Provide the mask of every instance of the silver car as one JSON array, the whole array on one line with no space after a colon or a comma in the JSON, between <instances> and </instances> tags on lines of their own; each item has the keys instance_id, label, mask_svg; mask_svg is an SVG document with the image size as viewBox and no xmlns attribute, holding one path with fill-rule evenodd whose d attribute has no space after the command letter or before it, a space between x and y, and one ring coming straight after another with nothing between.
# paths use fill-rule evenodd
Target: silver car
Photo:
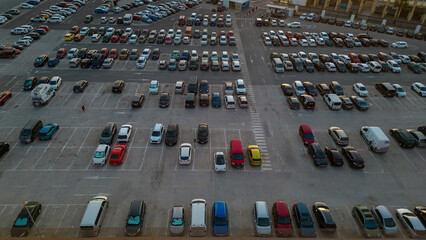
<instances>
[{"instance_id":1,"label":"silver car","mask_svg":"<svg viewBox=\"0 0 426 240\"><path fill-rule=\"evenodd\" d=\"M172 210L170 222L170 231L171 235L178 236L180 236L184 234L185 222L185 218L184 207L182 206L174 206Z\"/></svg>"},{"instance_id":2,"label":"silver car","mask_svg":"<svg viewBox=\"0 0 426 240\"><path fill-rule=\"evenodd\" d=\"M401 221L404 227L412 238L422 237L426 236L426 230L425 228L417 216L413 214L410 210L404 208L400 208L396 210L396 214L397 218Z\"/></svg>"},{"instance_id":3,"label":"silver car","mask_svg":"<svg viewBox=\"0 0 426 240\"><path fill-rule=\"evenodd\" d=\"M349 144L349 140L346 134L341 128L337 127L330 127L328 131L329 135L331 136L335 143L342 146L346 146Z\"/></svg>"},{"instance_id":4,"label":"silver car","mask_svg":"<svg viewBox=\"0 0 426 240\"><path fill-rule=\"evenodd\" d=\"M97 148L93 158L92 161L93 165L96 166L100 166L105 165L107 159L110 151L110 146L106 144L100 144Z\"/></svg>"},{"instance_id":5,"label":"silver car","mask_svg":"<svg viewBox=\"0 0 426 240\"><path fill-rule=\"evenodd\" d=\"M412 129L407 129L407 133L408 131L410 135L412 135L416 142L416 146L419 147L426 147L426 137L422 132Z\"/></svg>"},{"instance_id":6,"label":"silver car","mask_svg":"<svg viewBox=\"0 0 426 240\"><path fill-rule=\"evenodd\" d=\"M372 212L377 222L379 227L383 232L386 236L387 235L393 236L397 234L398 228L394 219L392 215L388 209L384 206L382 205L378 205L380 206L376 206L372 207Z\"/></svg>"}]
</instances>

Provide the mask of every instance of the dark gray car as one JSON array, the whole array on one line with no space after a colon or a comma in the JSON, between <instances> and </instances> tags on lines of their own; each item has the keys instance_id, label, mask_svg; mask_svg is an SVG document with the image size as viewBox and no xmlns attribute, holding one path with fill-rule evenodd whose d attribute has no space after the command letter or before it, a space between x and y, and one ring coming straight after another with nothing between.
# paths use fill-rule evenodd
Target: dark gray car
<instances>
[{"instance_id":1,"label":"dark gray car","mask_svg":"<svg viewBox=\"0 0 426 240\"><path fill-rule=\"evenodd\" d=\"M117 132L117 128L116 124L112 122L108 122L102 132L99 142L101 144L106 144L111 145L115 136Z\"/></svg>"},{"instance_id":2,"label":"dark gray car","mask_svg":"<svg viewBox=\"0 0 426 240\"><path fill-rule=\"evenodd\" d=\"M308 151L309 155L313 158L315 166L323 166L323 167L328 165L328 162L324 153L321 147L318 143L313 143L308 145Z\"/></svg>"}]
</instances>

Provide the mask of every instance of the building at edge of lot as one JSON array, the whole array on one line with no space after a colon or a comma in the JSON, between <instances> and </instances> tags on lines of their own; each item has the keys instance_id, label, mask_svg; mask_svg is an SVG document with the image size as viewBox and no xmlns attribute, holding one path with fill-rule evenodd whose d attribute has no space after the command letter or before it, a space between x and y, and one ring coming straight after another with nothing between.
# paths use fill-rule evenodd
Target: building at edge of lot
<instances>
[{"instance_id":1,"label":"building at edge of lot","mask_svg":"<svg viewBox=\"0 0 426 240\"><path fill-rule=\"evenodd\" d=\"M250 5L250 0L224 0L223 5L227 8L239 10L244 10L244 9L249 7Z\"/></svg>"}]
</instances>

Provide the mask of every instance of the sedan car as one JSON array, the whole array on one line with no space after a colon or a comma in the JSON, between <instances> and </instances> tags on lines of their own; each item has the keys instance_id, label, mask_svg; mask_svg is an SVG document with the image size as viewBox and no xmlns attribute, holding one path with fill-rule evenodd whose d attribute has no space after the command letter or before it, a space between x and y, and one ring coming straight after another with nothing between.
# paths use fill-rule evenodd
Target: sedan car
<instances>
[{"instance_id":1,"label":"sedan car","mask_svg":"<svg viewBox=\"0 0 426 240\"><path fill-rule=\"evenodd\" d=\"M105 144L99 144L95 152L94 156L92 160L92 164L95 166L101 166L105 164L107 159L110 152L111 147L109 145Z\"/></svg>"},{"instance_id":2,"label":"sedan car","mask_svg":"<svg viewBox=\"0 0 426 240\"><path fill-rule=\"evenodd\" d=\"M364 168L364 161L357 150L351 146L346 146L342 148L342 154L348 161L351 167L356 168Z\"/></svg>"},{"instance_id":3,"label":"sedan car","mask_svg":"<svg viewBox=\"0 0 426 240\"><path fill-rule=\"evenodd\" d=\"M330 210L326 203L322 202L315 202L313 205L313 211L318 223L321 230L334 232L336 229L336 225Z\"/></svg>"},{"instance_id":4,"label":"sedan car","mask_svg":"<svg viewBox=\"0 0 426 240\"><path fill-rule=\"evenodd\" d=\"M331 62L327 62L326 61L325 66L328 72L336 72L337 69L336 68L335 64Z\"/></svg>"},{"instance_id":5,"label":"sedan car","mask_svg":"<svg viewBox=\"0 0 426 240\"><path fill-rule=\"evenodd\" d=\"M10 231L11 237L24 237L28 235L33 225L41 213L42 209L42 205L38 202L32 201L25 201L26 205L22 208L14 222L12 227Z\"/></svg>"},{"instance_id":6,"label":"sedan car","mask_svg":"<svg viewBox=\"0 0 426 240\"><path fill-rule=\"evenodd\" d=\"M39 131L38 135L38 139L41 140L50 140L53 136L55 132L59 129L59 125L56 123L49 123L45 125L44 125L42 129Z\"/></svg>"},{"instance_id":7,"label":"sedan car","mask_svg":"<svg viewBox=\"0 0 426 240\"><path fill-rule=\"evenodd\" d=\"M179 164L183 165L187 165L191 163L192 147L193 146L189 143L184 143L180 145L179 154L179 159L178 157Z\"/></svg>"},{"instance_id":8,"label":"sedan car","mask_svg":"<svg viewBox=\"0 0 426 240\"><path fill-rule=\"evenodd\" d=\"M368 95L368 91L365 86L361 83L357 83L353 85L353 89L357 94L358 96L363 97L367 97Z\"/></svg>"},{"instance_id":9,"label":"sedan car","mask_svg":"<svg viewBox=\"0 0 426 240\"><path fill-rule=\"evenodd\" d=\"M411 85L411 89L416 92L419 96L426 97L426 89L425 85L419 82L416 82Z\"/></svg>"},{"instance_id":10,"label":"sedan car","mask_svg":"<svg viewBox=\"0 0 426 240\"><path fill-rule=\"evenodd\" d=\"M398 228L394 219L392 215L388 209L384 206L383 205L379 205L377 206L373 206L371 210L371 211L375 218L379 227L382 231L384 235L393 236L397 234L398 232Z\"/></svg>"},{"instance_id":11,"label":"sedan car","mask_svg":"<svg viewBox=\"0 0 426 240\"><path fill-rule=\"evenodd\" d=\"M204 144L208 142L208 134L209 136L208 124L204 123L200 123L197 130L197 142L201 144Z\"/></svg>"},{"instance_id":12,"label":"sedan car","mask_svg":"<svg viewBox=\"0 0 426 240\"><path fill-rule=\"evenodd\" d=\"M406 230L412 238L415 238L422 237L426 236L426 231L425 227L417 216L413 214L410 210L404 208L400 208L396 210L396 216L401 222Z\"/></svg>"},{"instance_id":13,"label":"sedan car","mask_svg":"<svg viewBox=\"0 0 426 240\"><path fill-rule=\"evenodd\" d=\"M351 96L350 99L357 109L361 111L365 111L369 108L367 103L363 98L356 96Z\"/></svg>"},{"instance_id":14,"label":"sedan car","mask_svg":"<svg viewBox=\"0 0 426 240\"><path fill-rule=\"evenodd\" d=\"M109 162L112 165L118 165L122 164L123 159L126 152L127 146L123 144L116 144L111 152L111 154Z\"/></svg>"},{"instance_id":15,"label":"sedan car","mask_svg":"<svg viewBox=\"0 0 426 240\"><path fill-rule=\"evenodd\" d=\"M291 96L287 98L287 101L290 107L290 109L296 110L300 109L300 105L299 100L295 97Z\"/></svg>"},{"instance_id":16,"label":"sedan car","mask_svg":"<svg viewBox=\"0 0 426 240\"><path fill-rule=\"evenodd\" d=\"M2 91L4 92L0 92L0 106L5 104L5 103L8 99L12 97L12 93L9 91Z\"/></svg>"},{"instance_id":17,"label":"sedan car","mask_svg":"<svg viewBox=\"0 0 426 240\"><path fill-rule=\"evenodd\" d=\"M329 147L325 147L324 152L330 162L331 165L334 166L342 166L343 164L343 160L342 156L339 151L335 148Z\"/></svg>"}]
</instances>

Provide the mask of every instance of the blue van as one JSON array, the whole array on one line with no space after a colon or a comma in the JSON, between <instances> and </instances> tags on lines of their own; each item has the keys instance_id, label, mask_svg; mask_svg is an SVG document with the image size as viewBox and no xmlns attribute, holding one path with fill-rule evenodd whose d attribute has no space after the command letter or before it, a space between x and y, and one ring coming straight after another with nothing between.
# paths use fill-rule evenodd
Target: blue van
<instances>
[{"instance_id":1,"label":"blue van","mask_svg":"<svg viewBox=\"0 0 426 240\"><path fill-rule=\"evenodd\" d=\"M315 237L316 235L316 231L314 223L308 208L306 204L302 202L298 202L293 204L293 216L294 218L299 232L302 237Z\"/></svg>"},{"instance_id":2,"label":"blue van","mask_svg":"<svg viewBox=\"0 0 426 240\"><path fill-rule=\"evenodd\" d=\"M229 224L228 211L227 204L224 202L219 201L214 203L212 209L212 216L213 234L216 236L227 236L228 234Z\"/></svg>"}]
</instances>

